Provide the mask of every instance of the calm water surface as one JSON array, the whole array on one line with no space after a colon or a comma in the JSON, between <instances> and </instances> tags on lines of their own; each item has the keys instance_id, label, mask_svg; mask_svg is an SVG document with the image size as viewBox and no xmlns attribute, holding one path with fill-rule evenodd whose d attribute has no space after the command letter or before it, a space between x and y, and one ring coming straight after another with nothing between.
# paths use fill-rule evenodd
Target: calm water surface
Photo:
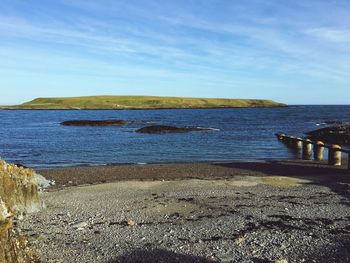
<instances>
[{"instance_id":1,"label":"calm water surface","mask_svg":"<svg viewBox=\"0 0 350 263\"><path fill-rule=\"evenodd\" d=\"M80 165L93 165L139 163L185 162L206 161L257 160L294 158L296 155L276 140L274 133L281 132L296 135L303 135L307 131L319 128L318 124L330 120L337 120L350 121L350 106L292 106L285 108L254 108L210 109L158 110L88 110L84 111L74 110L53 111L37 110L0 110L0 158L10 162L18 162L28 166L38 168L71 166ZM76 119L104 119L147 120L166 125L210 127L219 131L195 132L180 134L153 135L134 133L135 129L142 127L142 125L136 125L120 127L77 127L61 126L59 122Z\"/></svg>"}]
</instances>

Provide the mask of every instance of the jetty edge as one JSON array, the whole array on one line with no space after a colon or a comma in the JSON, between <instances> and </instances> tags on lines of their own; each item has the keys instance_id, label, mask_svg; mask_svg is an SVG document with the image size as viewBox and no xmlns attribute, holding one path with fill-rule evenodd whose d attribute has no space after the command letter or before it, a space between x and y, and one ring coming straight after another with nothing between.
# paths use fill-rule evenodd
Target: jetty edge
<instances>
[{"instance_id":1,"label":"jetty edge","mask_svg":"<svg viewBox=\"0 0 350 263\"><path fill-rule=\"evenodd\" d=\"M2 106L0 109L41 109L45 110L54 109L67 109L72 110L95 109L144 109L162 109L215 108L233 108L256 107L285 107L288 105L271 100L253 99L238 99L216 98L201 98L179 97L144 96L84 96L82 97L68 97L46 98L37 98L19 105L9 106Z\"/></svg>"},{"instance_id":2,"label":"jetty edge","mask_svg":"<svg viewBox=\"0 0 350 263\"><path fill-rule=\"evenodd\" d=\"M334 143L330 144L327 144L323 141L318 140L314 141L308 138L304 139L300 137L291 136L281 133L277 133L276 136L278 140L282 142L297 153L301 154L302 159L308 161L308 160L323 161L324 157L324 150L328 148L328 165L333 166L342 166L342 154L347 154L348 162L348 171L350 171L350 149L342 148L342 146Z\"/></svg>"}]
</instances>

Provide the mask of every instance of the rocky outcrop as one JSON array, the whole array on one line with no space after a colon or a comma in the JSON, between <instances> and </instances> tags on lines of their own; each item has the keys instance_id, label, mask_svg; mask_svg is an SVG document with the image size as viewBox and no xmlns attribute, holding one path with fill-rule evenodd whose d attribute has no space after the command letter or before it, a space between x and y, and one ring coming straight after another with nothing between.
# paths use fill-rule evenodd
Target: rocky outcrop
<instances>
[{"instance_id":1,"label":"rocky outcrop","mask_svg":"<svg viewBox=\"0 0 350 263\"><path fill-rule=\"evenodd\" d=\"M307 134L310 139L315 140L319 140L327 143L336 144L344 144L349 145L350 143L350 124L345 124L341 125L333 126L323 128L309 132Z\"/></svg>"},{"instance_id":2,"label":"rocky outcrop","mask_svg":"<svg viewBox=\"0 0 350 263\"><path fill-rule=\"evenodd\" d=\"M132 120L128 121L130 120L71 120L67 121L61 122L61 125L68 126L122 126L134 124L149 124L153 123L149 121Z\"/></svg>"},{"instance_id":3,"label":"rocky outcrop","mask_svg":"<svg viewBox=\"0 0 350 263\"><path fill-rule=\"evenodd\" d=\"M43 207L39 194L39 183L42 182L43 178L30 169L28 169L4 162L0 160L0 262L12 263L19 262L36 262L35 255L27 245L26 238L19 233L15 227L13 227L15 218L20 218L27 213L39 211Z\"/></svg>"},{"instance_id":4,"label":"rocky outcrop","mask_svg":"<svg viewBox=\"0 0 350 263\"><path fill-rule=\"evenodd\" d=\"M150 126L144 127L140 129L136 130L136 132L141 133L157 134L176 133L183 133L195 131L203 131L214 130L209 128L193 127L177 127L173 126L157 125L153 125L155 126Z\"/></svg>"},{"instance_id":5,"label":"rocky outcrop","mask_svg":"<svg viewBox=\"0 0 350 263\"><path fill-rule=\"evenodd\" d=\"M349 124L348 122L337 120L330 120L323 122L328 125L344 125Z\"/></svg>"}]
</instances>

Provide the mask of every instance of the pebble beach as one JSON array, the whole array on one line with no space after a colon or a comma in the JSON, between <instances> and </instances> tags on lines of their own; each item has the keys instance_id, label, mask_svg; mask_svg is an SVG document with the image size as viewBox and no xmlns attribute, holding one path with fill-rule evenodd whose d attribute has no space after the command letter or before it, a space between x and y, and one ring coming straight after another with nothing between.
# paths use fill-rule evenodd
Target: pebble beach
<instances>
[{"instance_id":1,"label":"pebble beach","mask_svg":"<svg viewBox=\"0 0 350 263\"><path fill-rule=\"evenodd\" d=\"M64 168L38 171L45 177L56 182L55 186L47 190L42 197L47 207L40 212L28 215L25 220L18 222L20 228L28 237L29 245L39 253L44 262L311 262L350 262L350 201L350 175L345 166L337 168L311 162L295 161L276 161L272 162L202 163L150 165L132 165Z\"/></svg>"}]
</instances>

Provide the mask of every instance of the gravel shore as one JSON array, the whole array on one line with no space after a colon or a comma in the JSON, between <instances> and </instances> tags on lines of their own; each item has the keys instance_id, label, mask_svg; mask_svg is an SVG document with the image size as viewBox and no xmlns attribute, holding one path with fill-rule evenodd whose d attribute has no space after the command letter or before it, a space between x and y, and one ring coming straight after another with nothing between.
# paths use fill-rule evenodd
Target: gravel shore
<instances>
[{"instance_id":1,"label":"gravel shore","mask_svg":"<svg viewBox=\"0 0 350 263\"><path fill-rule=\"evenodd\" d=\"M343 168L331 168L309 162L275 162L269 163L250 163L202 164L189 164L72 168L41 171L43 175L58 182L58 188L45 193L43 197L48 207L41 212L29 215L18 224L23 232L29 236L30 245L39 251L45 262L248 262L350 262L350 173ZM86 186L85 184L100 183L102 179L108 183ZM63 187L74 184L81 185L73 187Z\"/></svg>"},{"instance_id":2,"label":"gravel shore","mask_svg":"<svg viewBox=\"0 0 350 263\"><path fill-rule=\"evenodd\" d=\"M264 176L268 175L289 176L299 178L309 177L313 180L337 180L336 176L345 176L350 173L346 170L347 162L345 159L342 167L330 167L324 162L301 161L296 161L245 162L205 163L189 163L167 164L124 165L88 166L62 168L37 171L47 178L56 181L56 188L89 184L96 184L119 181L139 180L143 181L162 180L204 179L228 179L239 176Z\"/></svg>"}]
</instances>

